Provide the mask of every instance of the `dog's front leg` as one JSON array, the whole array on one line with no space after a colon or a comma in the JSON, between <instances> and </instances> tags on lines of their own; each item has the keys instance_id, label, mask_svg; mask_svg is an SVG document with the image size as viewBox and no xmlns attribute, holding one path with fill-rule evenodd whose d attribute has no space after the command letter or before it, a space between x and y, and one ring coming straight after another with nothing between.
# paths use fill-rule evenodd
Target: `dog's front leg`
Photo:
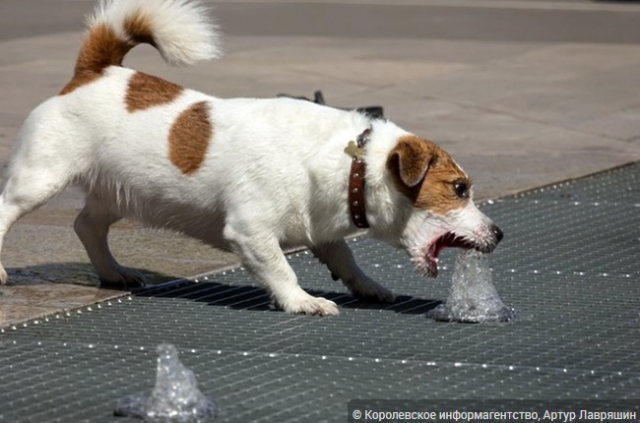
<instances>
[{"instance_id":1,"label":"dog's front leg","mask_svg":"<svg viewBox=\"0 0 640 423\"><path fill-rule=\"evenodd\" d=\"M344 240L341 240L314 246L311 249L321 262L325 263L332 274L334 280L341 279L345 286L351 291L354 296L364 299L371 299L386 302L393 302L395 298L392 292L371 279L358 267L354 259L352 252L347 244Z\"/></svg>"},{"instance_id":2,"label":"dog's front leg","mask_svg":"<svg viewBox=\"0 0 640 423\"><path fill-rule=\"evenodd\" d=\"M325 316L338 315L339 311L335 303L327 299L310 295L299 286L296 275L290 266L277 240L273 238L253 235L253 236L226 229L225 236L235 252L239 255L244 265L270 293L275 303L286 312Z\"/></svg>"}]
</instances>

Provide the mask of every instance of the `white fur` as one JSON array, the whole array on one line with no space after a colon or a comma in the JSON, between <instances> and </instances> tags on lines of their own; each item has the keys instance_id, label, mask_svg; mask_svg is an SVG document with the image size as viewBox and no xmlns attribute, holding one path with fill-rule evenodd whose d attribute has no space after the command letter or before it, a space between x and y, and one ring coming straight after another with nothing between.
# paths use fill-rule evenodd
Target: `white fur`
<instances>
[{"instance_id":1,"label":"white fur","mask_svg":"<svg viewBox=\"0 0 640 423\"><path fill-rule=\"evenodd\" d=\"M220 56L219 39L217 28L202 5L188 0L101 0L94 14L88 20L89 27L93 27L97 24L104 23L110 25L121 39L128 39L123 27L126 18L138 12L149 20L156 44L160 53L169 64L176 66L191 65L198 61L212 59Z\"/></svg>"},{"instance_id":2,"label":"white fur","mask_svg":"<svg viewBox=\"0 0 640 423\"><path fill-rule=\"evenodd\" d=\"M301 289L281 247L306 244L351 291L359 295L391 302L393 294L367 277L357 266L343 237L357 231L348 214L347 193L351 157L344 152L346 144L371 125L373 129L366 151L366 207L372 235L405 249L422 248L430 237L464 223L465 218L437 217L414 207L396 188L386 166L390 152L407 132L387 120L370 120L355 112L347 112L294 99L220 99L187 89L173 102L129 113L124 106L124 98L133 70L113 66L106 68L100 78L65 95L53 97L36 108L27 119L19 135L0 201L0 248L6 232L18 218L39 206L73 182L86 188L87 203L75 222L75 229L102 281L130 283L140 280L140 275L119 265L109 251L106 238L109 226L122 217L133 217L152 227L166 228L195 237L212 246L237 252L245 265L270 292L277 303L287 311L326 315L338 314L336 304L326 299L313 297ZM93 22L106 20L116 27L138 7L153 15L155 38L169 62L185 63L217 54L212 28L197 6L180 0L116 0L103 3ZM203 163L195 173L185 176L168 158L168 134L177 116L191 105L202 100L209 104L213 134ZM8 276L0 265L0 281L5 282Z\"/></svg>"}]
</instances>

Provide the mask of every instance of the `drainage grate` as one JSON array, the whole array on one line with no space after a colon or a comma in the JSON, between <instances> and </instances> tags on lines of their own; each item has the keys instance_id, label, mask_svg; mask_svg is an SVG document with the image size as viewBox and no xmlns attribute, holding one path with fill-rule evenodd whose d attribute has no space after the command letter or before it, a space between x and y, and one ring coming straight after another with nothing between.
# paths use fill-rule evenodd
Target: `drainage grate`
<instances>
[{"instance_id":1,"label":"drainage grate","mask_svg":"<svg viewBox=\"0 0 640 423\"><path fill-rule=\"evenodd\" d=\"M319 318L287 315L270 309L267 294L254 286L242 268L210 275L198 281L148 289L141 294L42 320L0 334L0 420L11 422L122 422L110 415L118 398L152 388L155 369L155 345L165 341L179 347L182 361L196 372L202 391L214 397L223 410L222 422L346 422L349 399L420 399L634 400L640 403L640 163L595 175L484 203L481 208L505 230L506 238L491 257L496 287L505 303L520 310L514 325L443 324L427 320L423 314L448 296L454 252L444 252L440 277L434 281L414 275L405 254L372 240L356 239L349 241L362 268L399 294L397 303L384 307L356 302L307 251L289 257L303 287L336 301L342 309L339 318Z\"/></svg>"}]
</instances>

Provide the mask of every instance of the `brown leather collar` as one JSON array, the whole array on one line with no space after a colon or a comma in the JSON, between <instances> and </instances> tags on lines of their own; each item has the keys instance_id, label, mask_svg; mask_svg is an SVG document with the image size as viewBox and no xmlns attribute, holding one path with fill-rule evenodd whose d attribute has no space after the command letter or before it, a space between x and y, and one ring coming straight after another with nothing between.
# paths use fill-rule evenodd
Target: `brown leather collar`
<instances>
[{"instance_id":1,"label":"brown leather collar","mask_svg":"<svg viewBox=\"0 0 640 423\"><path fill-rule=\"evenodd\" d=\"M352 156L352 160L349 178L348 197L350 216L356 227L361 228L370 228L366 217L365 202L365 179L366 165L362 157L364 148L368 142L373 128L369 127L358 136L355 144L352 140L344 151Z\"/></svg>"}]
</instances>

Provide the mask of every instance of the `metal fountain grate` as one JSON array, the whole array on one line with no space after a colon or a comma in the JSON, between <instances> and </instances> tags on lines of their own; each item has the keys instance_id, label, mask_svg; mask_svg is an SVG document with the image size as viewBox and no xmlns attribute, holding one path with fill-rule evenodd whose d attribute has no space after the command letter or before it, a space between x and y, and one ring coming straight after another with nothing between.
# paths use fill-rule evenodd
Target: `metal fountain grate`
<instances>
[{"instance_id":1,"label":"metal fountain grate","mask_svg":"<svg viewBox=\"0 0 640 423\"><path fill-rule=\"evenodd\" d=\"M495 283L504 302L520 310L516 323L505 325L443 324L427 320L423 314L448 296L453 252L445 253L440 278L434 281L414 275L404 254L372 240L354 239L350 243L362 268L401 295L395 304L387 306L364 304L353 299L307 251L289 257L303 287L339 302L342 314L334 319L294 316L271 310L265 292L256 287L243 269L235 269L190 281L146 290L138 295L43 319L0 334L0 422L107 422L122 421L110 416L118 398L152 388L155 371L155 345L168 341L180 348L182 360L196 372L202 391L215 398L223 411L221 422L346 422L348 400L361 398L420 399L634 400L640 403L640 164L633 164L578 180L570 181L482 204L481 208L504 229L507 237L492 256Z\"/></svg>"}]
</instances>

